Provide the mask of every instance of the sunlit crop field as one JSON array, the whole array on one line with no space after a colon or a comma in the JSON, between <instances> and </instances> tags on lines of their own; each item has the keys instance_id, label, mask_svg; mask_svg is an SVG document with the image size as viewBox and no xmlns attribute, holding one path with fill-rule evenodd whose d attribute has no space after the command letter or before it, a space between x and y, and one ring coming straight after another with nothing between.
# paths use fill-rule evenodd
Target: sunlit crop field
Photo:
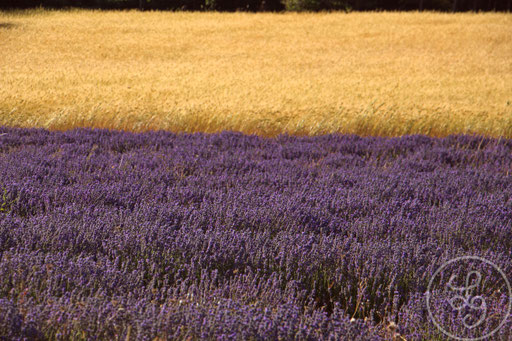
<instances>
[{"instance_id":1,"label":"sunlit crop field","mask_svg":"<svg viewBox=\"0 0 512 341\"><path fill-rule=\"evenodd\" d=\"M157 129L212 132L231 130L270 136L282 133L315 135L334 132L387 136L419 133L434 136L462 133L512 137L512 14L370 13L273 14L225 13L115 12L77 11L32 11L28 12L0 12L0 125L57 129L80 127L97 127L141 131Z\"/></svg>"}]
</instances>

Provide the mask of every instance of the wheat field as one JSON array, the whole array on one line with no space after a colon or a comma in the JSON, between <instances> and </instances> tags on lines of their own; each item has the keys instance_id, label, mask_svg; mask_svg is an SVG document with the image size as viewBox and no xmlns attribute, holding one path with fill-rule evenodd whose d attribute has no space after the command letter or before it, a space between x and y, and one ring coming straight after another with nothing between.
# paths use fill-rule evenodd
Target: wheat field
<instances>
[{"instance_id":1,"label":"wheat field","mask_svg":"<svg viewBox=\"0 0 512 341\"><path fill-rule=\"evenodd\" d=\"M512 137L512 14L376 13L290 13L284 14L83 11L36 11L0 12L0 125L23 127L41 127L58 130L79 127L94 127L141 131L163 129L180 132L232 130L267 136L279 134L313 135L336 132L364 135L394 136L419 133L434 136L462 133Z\"/></svg>"}]
</instances>

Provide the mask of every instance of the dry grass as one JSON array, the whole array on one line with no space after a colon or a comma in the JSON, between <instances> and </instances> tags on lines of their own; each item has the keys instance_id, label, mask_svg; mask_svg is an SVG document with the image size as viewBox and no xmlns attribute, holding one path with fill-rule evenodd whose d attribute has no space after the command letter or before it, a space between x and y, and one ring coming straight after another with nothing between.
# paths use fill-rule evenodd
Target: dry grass
<instances>
[{"instance_id":1,"label":"dry grass","mask_svg":"<svg viewBox=\"0 0 512 341\"><path fill-rule=\"evenodd\" d=\"M455 133L471 133L512 137L512 14L373 13L291 14L115 12L77 11L62 12L32 11L14 13L0 12L0 125L62 129L85 126L133 130L166 129L177 131L207 131L233 130L270 136L284 132L295 134L314 134L338 132L366 135L397 135L417 133L439 136Z\"/></svg>"}]
</instances>

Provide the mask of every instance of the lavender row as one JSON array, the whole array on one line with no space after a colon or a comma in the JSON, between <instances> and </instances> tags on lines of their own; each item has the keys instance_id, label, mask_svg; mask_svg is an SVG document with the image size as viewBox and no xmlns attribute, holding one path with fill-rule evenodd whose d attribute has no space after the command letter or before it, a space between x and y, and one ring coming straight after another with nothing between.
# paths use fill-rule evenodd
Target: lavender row
<instances>
[{"instance_id":1,"label":"lavender row","mask_svg":"<svg viewBox=\"0 0 512 341\"><path fill-rule=\"evenodd\" d=\"M234 133L178 135L162 131L139 134L93 130L77 130L69 132L0 128L0 339L116 339L121 340L186 339L253 340L275 339L376 340L402 337L406 339L446 339L429 318L424 299L428 283L441 264L455 257L469 255L484 257L499 266L512 280L512 141L463 136L438 139L419 136L396 138L363 138L354 136L282 137L267 139ZM512 339L512 319L494 337L503 340ZM495 309L506 309L506 301Z\"/></svg>"}]
</instances>

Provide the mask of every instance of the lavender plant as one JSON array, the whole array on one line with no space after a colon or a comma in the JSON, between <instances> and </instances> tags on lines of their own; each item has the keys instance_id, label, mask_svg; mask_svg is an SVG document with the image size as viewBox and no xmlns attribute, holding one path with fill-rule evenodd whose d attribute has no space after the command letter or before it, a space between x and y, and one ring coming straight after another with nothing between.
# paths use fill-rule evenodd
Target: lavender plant
<instances>
[{"instance_id":1,"label":"lavender plant","mask_svg":"<svg viewBox=\"0 0 512 341\"><path fill-rule=\"evenodd\" d=\"M207 339L226 340L313 340L446 339L430 320L424 303L429 279L443 262L458 256L477 255L494 262L512 280L512 141L464 136L454 136L440 139L417 136L386 138L346 136L288 137L268 139L234 133L208 134L134 133L93 130L50 132L43 130L0 128L0 187L3 191L0 214L0 339L103 340ZM512 340L511 318L495 337L501 340Z\"/></svg>"}]
</instances>

